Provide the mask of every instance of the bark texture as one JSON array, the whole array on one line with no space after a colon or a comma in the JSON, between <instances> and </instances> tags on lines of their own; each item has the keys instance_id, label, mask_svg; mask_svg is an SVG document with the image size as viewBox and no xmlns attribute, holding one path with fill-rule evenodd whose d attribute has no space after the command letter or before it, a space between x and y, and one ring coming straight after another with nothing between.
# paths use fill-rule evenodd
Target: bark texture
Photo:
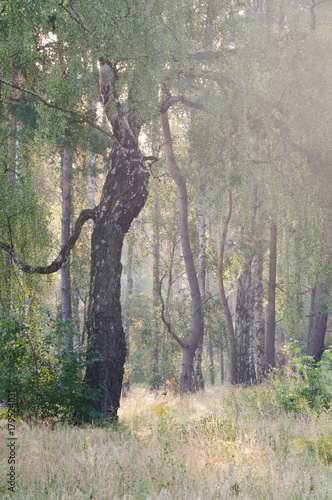
<instances>
[{"instance_id":1,"label":"bark texture","mask_svg":"<svg viewBox=\"0 0 332 500\"><path fill-rule=\"evenodd\" d=\"M139 130L133 116L121 107L116 91L115 83L117 76L115 68L101 59L100 64L100 88L106 115L112 126L116 143L109 158L109 169L103 189L100 204L95 208L94 226L91 244L91 266L90 299L87 326L88 338L90 342L87 361L86 380L90 387L100 389L100 397L94 404L95 409L111 419L117 418L127 349L122 321L120 296L121 290L121 274L122 270L121 255L124 237L133 221L145 204L148 192L147 188L149 173L139 149L137 139Z\"/></svg>"},{"instance_id":2,"label":"bark texture","mask_svg":"<svg viewBox=\"0 0 332 500\"><path fill-rule=\"evenodd\" d=\"M95 222L91 244L91 267L90 300L87 325L88 339L92 343L88 353L86 377L87 382L91 388L100 388L101 396L94 406L96 410L112 418L116 418L120 397L127 349L126 348L125 335L122 324L120 295L121 291L121 274L122 270L121 255L124 237L129 228L132 221L139 213L145 202L147 195L147 188L148 172L135 140L132 135L125 130L120 129L118 137L126 148L125 152L116 145L111 153L109 170L103 190L100 204L96 209Z\"/></svg>"}]
</instances>

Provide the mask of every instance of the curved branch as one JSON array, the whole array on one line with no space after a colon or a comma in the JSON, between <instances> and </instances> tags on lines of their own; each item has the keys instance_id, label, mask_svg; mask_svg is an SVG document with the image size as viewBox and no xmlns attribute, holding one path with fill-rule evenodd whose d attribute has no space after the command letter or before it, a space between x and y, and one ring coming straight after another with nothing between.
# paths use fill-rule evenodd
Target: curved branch
<instances>
[{"instance_id":1,"label":"curved branch","mask_svg":"<svg viewBox=\"0 0 332 500\"><path fill-rule=\"evenodd\" d=\"M161 107L161 114L165 114L172 105L178 102L181 102L186 105L193 108L205 111L205 108L203 104L194 102L183 96L169 96L163 103Z\"/></svg>"},{"instance_id":2,"label":"curved branch","mask_svg":"<svg viewBox=\"0 0 332 500\"><path fill-rule=\"evenodd\" d=\"M75 223L72 233L55 260L47 266L43 266L33 267L23 262L19 255L15 250L13 246L0 241L0 247L7 252L21 271L30 274L51 274L58 271L66 262L72 249L79 237L83 226L86 221L95 217L95 209L86 209L81 211L81 212Z\"/></svg>"}]
</instances>

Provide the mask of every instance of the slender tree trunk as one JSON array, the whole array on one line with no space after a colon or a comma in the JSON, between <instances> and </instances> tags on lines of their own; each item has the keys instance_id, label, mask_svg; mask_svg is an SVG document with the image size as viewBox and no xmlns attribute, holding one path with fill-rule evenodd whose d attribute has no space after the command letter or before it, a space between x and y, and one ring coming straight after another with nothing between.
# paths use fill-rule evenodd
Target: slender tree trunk
<instances>
[{"instance_id":1,"label":"slender tree trunk","mask_svg":"<svg viewBox=\"0 0 332 500\"><path fill-rule=\"evenodd\" d=\"M249 383L251 379L250 366L250 330L251 320L250 309L247 304L250 300L251 276L251 260L247 260L244 270L238 281L237 294L236 314L235 331L237 355L237 383Z\"/></svg>"},{"instance_id":2,"label":"slender tree trunk","mask_svg":"<svg viewBox=\"0 0 332 500\"><path fill-rule=\"evenodd\" d=\"M256 273L255 281L256 293L255 291L256 300L255 311L254 328L256 336L257 356L257 378L260 382L265 376L265 353L264 330L264 322L263 299L263 260L262 256L256 256L255 275Z\"/></svg>"},{"instance_id":3,"label":"slender tree trunk","mask_svg":"<svg viewBox=\"0 0 332 500\"><path fill-rule=\"evenodd\" d=\"M221 348L220 355L220 361L221 377L221 382L224 383L225 378L224 361L223 348Z\"/></svg>"},{"instance_id":4,"label":"slender tree trunk","mask_svg":"<svg viewBox=\"0 0 332 500\"><path fill-rule=\"evenodd\" d=\"M256 383L255 355L255 332L254 328L255 306L256 297L255 294L256 290L255 281L257 272L256 271L257 260L254 256L251 263L251 283L249 293L249 315L250 319L249 334L249 359L250 383Z\"/></svg>"},{"instance_id":5,"label":"slender tree trunk","mask_svg":"<svg viewBox=\"0 0 332 500\"><path fill-rule=\"evenodd\" d=\"M211 339L208 343L209 355L209 362L210 380L211 386L214 386L215 384L215 378L214 359L214 349L213 342Z\"/></svg>"},{"instance_id":6,"label":"slender tree trunk","mask_svg":"<svg viewBox=\"0 0 332 500\"><path fill-rule=\"evenodd\" d=\"M215 377L214 354L214 345L213 341L211 337L209 326L208 317L205 318L206 325L207 335L206 333L207 341L208 354L209 360L209 364L210 380L211 386L215 386ZM210 293L210 275L208 269L206 272L206 289L207 293ZM212 235L211 218L209 217L207 218L208 228L208 233L211 242L212 240Z\"/></svg>"},{"instance_id":7,"label":"slender tree trunk","mask_svg":"<svg viewBox=\"0 0 332 500\"><path fill-rule=\"evenodd\" d=\"M174 253L174 247L171 241L169 241L169 264L167 272L167 284L166 305L167 310L169 305L173 300L173 275Z\"/></svg>"},{"instance_id":8,"label":"slender tree trunk","mask_svg":"<svg viewBox=\"0 0 332 500\"><path fill-rule=\"evenodd\" d=\"M91 161L89 179L88 197L89 201L89 208L92 209L95 207L95 199L96 177L96 156L94 153L91 157ZM94 226L94 221L92 220L90 221L91 225L92 230Z\"/></svg>"},{"instance_id":9,"label":"slender tree trunk","mask_svg":"<svg viewBox=\"0 0 332 500\"><path fill-rule=\"evenodd\" d=\"M231 218L232 212L232 192L230 188L229 193L229 211L225 223L221 240L220 247L219 257L218 272L218 277L219 289L220 293L228 330L228 334L230 349L230 357L231 371L230 378L231 384L237 384L237 348L236 341L233 324L232 316L229 307L224 286L223 277L223 267L224 253L227 234L228 226Z\"/></svg>"},{"instance_id":10,"label":"slender tree trunk","mask_svg":"<svg viewBox=\"0 0 332 500\"><path fill-rule=\"evenodd\" d=\"M153 333L152 346L152 372L151 389L159 389L160 382L159 367L159 355L160 333L160 214L159 191L157 183L154 187L154 210L153 233L152 251L153 263L152 268L153 290L153 303L152 326Z\"/></svg>"},{"instance_id":11,"label":"slender tree trunk","mask_svg":"<svg viewBox=\"0 0 332 500\"><path fill-rule=\"evenodd\" d=\"M192 305L191 324L191 328L189 340L182 346L182 350L181 391L182 395L192 391L193 363L195 352L199 344L202 323L201 314L201 298L198 280L190 244L188 222L188 198L185 178L176 163L173 150L167 111L161 113L161 121L168 169L177 185L179 197L180 209L180 224L181 242L187 277L189 282Z\"/></svg>"},{"instance_id":12,"label":"slender tree trunk","mask_svg":"<svg viewBox=\"0 0 332 500\"><path fill-rule=\"evenodd\" d=\"M73 154L71 146L66 146L63 151L62 160L62 226L61 247L63 247L69 239L71 226L71 215L72 193L72 160ZM70 262L69 260L61 269L61 285L62 293L61 297L62 313L62 319L65 321L72 321L72 308L71 285ZM66 336L67 334L67 349L72 352L73 348L73 340L72 327L71 325L67 327Z\"/></svg>"},{"instance_id":13,"label":"slender tree trunk","mask_svg":"<svg viewBox=\"0 0 332 500\"><path fill-rule=\"evenodd\" d=\"M198 275L201 298L202 303L201 308L201 318L202 324L199 345L195 352L194 365L193 386L194 390L203 390L205 386L202 370L203 345L204 333L204 320L205 316L204 312L205 292L206 264L206 232L205 209L205 189L203 185L201 185L200 192L198 212L199 247L198 266L199 264Z\"/></svg>"},{"instance_id":14,"label":"slender tree trunk","mask_svg":"<svg viewBox=\"0 0 332 500\"><path fill-rule=\"evenodd\" d=\"M265 353L266 357L266 372L272 367L275 367L275 328L276 324L275 313L275 304L276 282L277 247L277 226L273 220L270 227L270 246L269 269L269 283L268 306L268 319L266 339L266 349Z\"/></svg>"}]
</instances>

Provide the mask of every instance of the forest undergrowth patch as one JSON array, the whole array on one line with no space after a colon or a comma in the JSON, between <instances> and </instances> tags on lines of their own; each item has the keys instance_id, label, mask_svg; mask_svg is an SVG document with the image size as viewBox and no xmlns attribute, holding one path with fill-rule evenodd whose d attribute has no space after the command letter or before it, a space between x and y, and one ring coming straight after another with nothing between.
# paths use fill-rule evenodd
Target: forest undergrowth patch
<instances>
[{"instance_id":1,"label":"forest undergrowth patch","mask_svg":"<svg viewBox=\"0 0 332 500\"><path fill-rule=\"evenodd\" d=\"M17 474L15 499L93 499L98 500L119 499L249 499L332 499L331 433L332 409L319 411L309 410L301 413L287 412L275 402L275 388L268 383L252 388L215 387L183 399L178 396L164 396L134 387L127 397L122 399L119 415L119 424L105 427L78 427L61 424L54 426L20 424L17 429ZM0 457L1 499L13 498L7 493L6 478L6 422L1 420Z\"/></svg>"}]
</instances>

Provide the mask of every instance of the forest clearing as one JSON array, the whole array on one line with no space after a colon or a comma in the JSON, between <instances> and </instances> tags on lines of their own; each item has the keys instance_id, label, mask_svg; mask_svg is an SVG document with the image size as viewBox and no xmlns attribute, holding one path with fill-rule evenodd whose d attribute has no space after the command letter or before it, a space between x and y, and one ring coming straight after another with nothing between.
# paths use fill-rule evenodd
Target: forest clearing
<instances>
[{"instance_id":1,"label":"forest clearing","mask_svg":"<svg viewBox=\"0 0 332 500\"><path fill-rule=\"evenodd\" d=\"M81 499L116 500L181 499L222 500L227 499L302 500L306 499L329 500L332 496L332 410L317 412L303 408L299 413L286 412L276 400L276 381L252 388L215 387L183 399L171 395L163 396L137 387L121 401L120 422L99 427L78 427L59 425L28 425L24 423L18 424L17 478L15 498L25 500ZM15 497L8 493L2 480L1 497L5 500ZM4 477L6 464L1 460L0 474ZM1 420L1 436L5 434L4 420ZM1 454L5 447L2 439Z\"/></svg>"}]
</instances>

